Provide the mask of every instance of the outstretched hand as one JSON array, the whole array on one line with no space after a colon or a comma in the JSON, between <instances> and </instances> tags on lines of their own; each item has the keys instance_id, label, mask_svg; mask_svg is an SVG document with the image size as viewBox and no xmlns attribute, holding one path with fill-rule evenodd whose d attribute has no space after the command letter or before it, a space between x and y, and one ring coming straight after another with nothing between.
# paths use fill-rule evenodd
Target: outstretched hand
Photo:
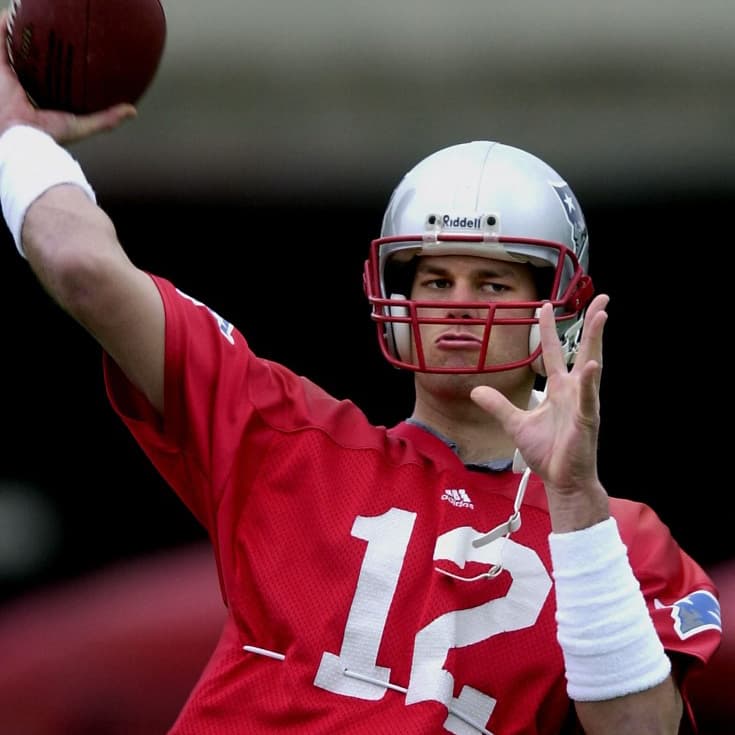
<instances>
[{"instance_id":1,"label":"outstretched hand","mask_svg":"<svg viewBox=\"0 0 735 735\"><path fill-rule=\"evenodd\" d=\"M494 416L513 439L528 466L544 480L548 493L569 497L589 493L598 494L600 487L597 471L597 460L599 421L599 390L602 367L602 337L607 315L608 295L601 294L594 298L586 312L578 354L571 370L567 367L557 333L552 305L548 303L541 308L539 320L543 358L547 376L547 391L545 400L531 410L521 410L496 390L487 386L477 386L470 395L475 403Z\"/></svg>"},{"instance_id":2,"label":"outstretched hand","mask_svg":"<svg viewBox=\"0 0 735 735\"><path fill-rule=\"evenodd\" d=\"M7 54L7 22L8 10L4 9L0 14L0 134L13 124L25 124L34 126L45 131L61 144L73 143L98 133L112 130L128 119L136 116L136 108L129 104L120 104L98 112L86 115L78 115L68 112L36 108L28 98L9 61Z\"/></svg>"}]
</instances>

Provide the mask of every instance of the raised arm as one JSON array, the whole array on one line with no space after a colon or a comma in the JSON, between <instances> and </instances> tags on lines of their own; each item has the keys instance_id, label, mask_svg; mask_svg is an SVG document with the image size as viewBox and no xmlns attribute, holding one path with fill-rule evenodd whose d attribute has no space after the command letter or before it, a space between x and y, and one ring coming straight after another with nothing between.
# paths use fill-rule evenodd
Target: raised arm
<instances>
[{"instance_id":1,"label":"raised arm","mask_svg":"<svg viewBox=\"0 0 735 735\"><path fill-rule=\"evenodd\" d=\"M0 183L3 213L20 253L25 257L44 288L60 306L90 332L159 411L163 408L164 313L160 295L151 277L133 265L121 247L112 221L96 204L94 192L75 161L62 146L114 128L136 113L132 106L122 105L87 116L37 109L29 102L6 58L6 10L0 16Z\"/></svg>"}]
</instances>

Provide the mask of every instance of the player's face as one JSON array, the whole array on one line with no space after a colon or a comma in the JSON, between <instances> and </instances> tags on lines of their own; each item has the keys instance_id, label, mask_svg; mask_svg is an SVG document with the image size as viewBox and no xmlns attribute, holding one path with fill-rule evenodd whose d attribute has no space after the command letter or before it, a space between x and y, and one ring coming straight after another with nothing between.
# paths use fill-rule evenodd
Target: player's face
<instances>
[{"instance_id":1,"label":"player's face","mask_svg":"<svg viewBox=\"0 0 735 735\"><path fill-rule=\"evenodd\" d=\"M418 309L418 317L485 319L489 311L479 305L469 308L457 305L463 302L498 303L536 300L538 294L530 265L463 255L445 255L419 257L411 294L412 300L442 302L441 308L425 307ZM445 324L422 324L420 328L425 360L432 367L459 367L477 364L485 328L483 324L459 325ZM526 325L493 325L485 365L491 365L519 360L528 356L530 327ZM534 310L530 309L506 309L496 313L504 318L531 317Z\"/></svg>"}]
</instances>

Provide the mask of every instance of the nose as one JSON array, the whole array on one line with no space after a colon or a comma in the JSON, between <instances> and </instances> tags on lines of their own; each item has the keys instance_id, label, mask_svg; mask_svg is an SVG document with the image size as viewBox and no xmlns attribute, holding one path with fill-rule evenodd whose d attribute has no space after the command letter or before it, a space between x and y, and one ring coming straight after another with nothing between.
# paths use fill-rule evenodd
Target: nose
<instances>
[{"instance_id":1,"label":"nose","mask_svg":"<svg viewBox=\"0 0 735 735\"><path fill-rule=\"evenodd\" d=\"M470 308L465 305L466 302L474 302L478 300L478 296L469 284L463 281L458 281L452 291L450 299L446 305L448 318L477 318L479 315L479 310L475 308Z\"/></svg>"},{"instance_id":2,"label":"nose","mask_svg":"<svg viewBox=\"0 0 735 735\"><path fill-rule=\"evenodd\" d=\"M478 317L478 310L462 306L450 304L447 305L447 317L457 319L469 319Z\"/></svg>"}]
</instances>

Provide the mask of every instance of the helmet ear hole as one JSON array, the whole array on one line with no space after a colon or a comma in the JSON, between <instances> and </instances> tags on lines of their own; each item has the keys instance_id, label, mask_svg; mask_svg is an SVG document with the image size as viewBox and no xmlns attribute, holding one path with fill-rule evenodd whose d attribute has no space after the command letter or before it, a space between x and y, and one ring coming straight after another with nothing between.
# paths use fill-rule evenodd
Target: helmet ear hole
<instances>
[{"instance_id":1,"label":"helmet ear hole","mask_svg":"<svg viewBox=\"0 0 735 735\"><path fill-rule=\"evenodd\" d=\"M559 325L557 328L565 362L569 366L573 363L578 349L581 331L584 319L584 311L582 311L574 322L562 331L559 331ZM540 329L538 323L531 325L529 333L529 356L536 350L540 343ZM531 363L532 369L540 376L546 377L546 372L543 357L543 352ZM540 313L540 308L536 308L534 316L537 320Z\"/></svg>"},{"instance_id":2,"label":"helmet ear hole","mask_svg":"<svg viewBox=\"0 0 735 735\"><path fill-rule=\"evenodd\" d=\"M397 359L408 362L410 357L410 335L411 331L409 323L403 322L386 321L385 324L385 335L388 348L391 354ZM409 311L405 306L392 305L388 307L390 317L409 317ZM398 293L393 293L389 298L396 301L406 300L406 296Z\"/></svg>"}]
</instances>

